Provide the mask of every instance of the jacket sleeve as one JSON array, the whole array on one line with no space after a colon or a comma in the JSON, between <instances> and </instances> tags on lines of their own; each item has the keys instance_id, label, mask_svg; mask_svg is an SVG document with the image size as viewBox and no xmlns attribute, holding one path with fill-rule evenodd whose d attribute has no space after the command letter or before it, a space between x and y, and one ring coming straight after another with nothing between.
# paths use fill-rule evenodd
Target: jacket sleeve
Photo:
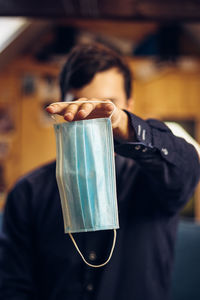
<instances>
[{"instance_id":1,"label":"jacket sleeve","mask_svg":"<svg viewBox=\"0 0 200 300\"><path fill-rule=\"evenodd\" d=\"M28 206L28 188L25 184L21 185L19 182L8 197L4 213L3 222L3 226L0 238L0 299L8 300L30 300L35 299L33 293L33 248L30 226L30 210Z\"/></svg>"},{"instance_id":2,"label":"jacket sleeve","mask_svg":"<svg viewBox=\"0 0 200 300\"><path fill-rule=\"evenodd\" d=\"M190 144L185 141L185 140L174 135L171 131L163 122L153 119L149 119L145 121L132 113L126 111L129 117L135 133L135 137L134 142L121 143L115 142L115 152L120 155L134 159L140 166L142 171L148 179L150 185L162 208L166 211L174 214L181 208L192 195L200 177L200 167L199 158L196 149Z\"/></svg>"}]
</instances>

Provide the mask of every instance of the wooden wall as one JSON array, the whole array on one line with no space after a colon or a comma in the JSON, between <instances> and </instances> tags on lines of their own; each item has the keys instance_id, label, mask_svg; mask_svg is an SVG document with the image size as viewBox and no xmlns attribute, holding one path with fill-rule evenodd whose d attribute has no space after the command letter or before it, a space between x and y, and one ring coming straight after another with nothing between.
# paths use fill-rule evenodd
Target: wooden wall
<instances>
[{"instance_id":1,"label":"wooden wall","mask_svg":"<svg viewBox=\"0 0 200 300\"><path fill-rule=\"evenodd\" d=\"M175 119L194 119L199 120L200 118L200 64L198 61L189 67L179 66L175 67L169 66L158 67L152 65L152 61L148 60L139 60L135 61L130 61L130 65L133 70L135 70L136 76L134 88L135 106L135 112L138 113L144 117L155 117L164 119L168 118ZM147 74L141 73L139 70L143 67Z\"/></svg>"},{"instance_id":2,"label":"wooden wall","mask_svg":"<svg viewBox=\"0 0 200 300\"><path fill-rule=\"evenodd\" d=\"M50 75L54 77L58 75L58 67L42 66L25 59L21 61L19 60L10 67L0 73L0 109L4 108L8 109L15 128L7 133L0 133L0 138L1 142L9 145L7 153L3 158L0 155L0 163L3 167L4 171L4 179L6 186L5 193L0 193L0 210L3 205L6 195L8 191L18 179L26 173L40 165L55 159L55 141L53 127L53 123L50 118L43 113L44 109L42 108L46 101L52 102L58 99L58 88L50 95L44 95L44 100L42 92L43 76ZM24 80L28 75L35 79L35 91L32 93L27 95L23 90Z\"/></svg>"}]
</instances>

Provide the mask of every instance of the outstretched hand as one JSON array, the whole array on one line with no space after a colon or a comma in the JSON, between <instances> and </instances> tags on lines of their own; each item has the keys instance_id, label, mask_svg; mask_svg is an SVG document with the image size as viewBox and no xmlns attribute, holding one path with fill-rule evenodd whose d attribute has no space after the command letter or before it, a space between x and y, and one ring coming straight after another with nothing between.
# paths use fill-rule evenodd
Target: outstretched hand
<instances>
[{"instance_id":1,"label":"outstretched hand","mask_svg":"<svg viewBox=\"0 0 200 300\"><path fill-rule=\"evenodd\" d=\"M112 123L113 132L116 138L121 139L130 139L130 133L129 131L130 127L127 114L116 106L109 100L100 100L95 98L91 99L84 98L80 98L72 103L64 102L57 102L53 103L46 107L46 111L51 114L58 114L64 117L65 120L69 122L87 119L100 118L109 117L112 115L111 121ZM88 101L88 103L82 103L82 101ZM97 103L97 101L101 101L101 103Z\"/></svg>"}]
</instances>

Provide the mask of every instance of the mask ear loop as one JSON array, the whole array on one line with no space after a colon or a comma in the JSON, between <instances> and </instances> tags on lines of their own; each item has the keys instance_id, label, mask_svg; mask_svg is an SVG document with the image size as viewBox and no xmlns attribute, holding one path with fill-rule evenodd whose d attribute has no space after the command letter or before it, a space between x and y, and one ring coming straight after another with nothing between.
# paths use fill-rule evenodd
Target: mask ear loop
<instances>
[{"instance_id":1,"label":"mask ear loop","mask_svg":"<svg viewBox=\"0 0 200 300\"><path fill-rule=\"evenodd\" d=\"M85 264L86 264L91 267L96 268L102 267L106 265L110 260L112 256L115 247L116 241L116 235L117 237L116 229L113 229L113 234L114 232L113 238L113 242L110 253L107 259L104 263L97 265L91 264L88 262L87 261L80 250L72 234L73 233L68 233L77 251L81 257ZM111 103L113 106L113 110L110 116L108 117L111 119L116 109L116 107L114 103L110 101L109 102L101 101L77 101L80 103L86 103L90 102L97 103L105 103L103 104ZM57 124L58 123L55 116L53 115L51 115L51 116ZM71 102L65 102L71 104L72 104L75 102L73 101L69 101Z\"/></svg>"},{"instance_id":2,"label":"mask ear loop","mask_svg":"<svg viewBox=\"0 0 200 300\"><path fill-rule=\"evenodd\" d=\"M91 267L96 268L102 267L106 265L110 260L112 256L115 246L116 242L116 238L117 232L116 234L116 229L113 229L114 234L113 238L113 242L111 250L108 258L104 263L97 265L91 264L88 262L87 262L79 248L74 238L70 232L69 235L75 247L85 264L86 264Z\"/></svg>"},{"instance_id":3,"label":"mask ear loop","mask_svg":"<svg viewBox=\"0 0 200 300\"><path fill-rule=\"evenodd\" d=\"M51 114L50 116L55 122L55 124L58 124L56 117L54 114Z\"/></svg>"}]
</instances>

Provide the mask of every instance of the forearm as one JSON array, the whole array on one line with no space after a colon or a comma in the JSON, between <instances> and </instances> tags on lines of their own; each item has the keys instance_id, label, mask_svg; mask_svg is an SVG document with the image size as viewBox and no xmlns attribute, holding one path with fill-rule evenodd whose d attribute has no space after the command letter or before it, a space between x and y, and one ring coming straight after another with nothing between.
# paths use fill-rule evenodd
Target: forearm
<instances>
[{"instance_id":1,"label":"forearm","mask_svg":"<svg viewBox=\"0 0 200 300\"><path fill-rule=\"evenodd\" d=\"M158 198L162 198L165 206L166 205L170 206L170 201L174 207L174 208L188 198L193 191L198 181L200 173L200 168L198 155L194 147L182 139L174 136L168 127L162 122L155 120L149 120L145 121L138 117L132 114L127 112L131 121L131 125L135 133L134 137L134 141L130 142L125 141L121 142L115 139L115 152L123 156L134 159L140 166L144 174L149 178L148 181Z\"/></svg>"}]
</instances>

